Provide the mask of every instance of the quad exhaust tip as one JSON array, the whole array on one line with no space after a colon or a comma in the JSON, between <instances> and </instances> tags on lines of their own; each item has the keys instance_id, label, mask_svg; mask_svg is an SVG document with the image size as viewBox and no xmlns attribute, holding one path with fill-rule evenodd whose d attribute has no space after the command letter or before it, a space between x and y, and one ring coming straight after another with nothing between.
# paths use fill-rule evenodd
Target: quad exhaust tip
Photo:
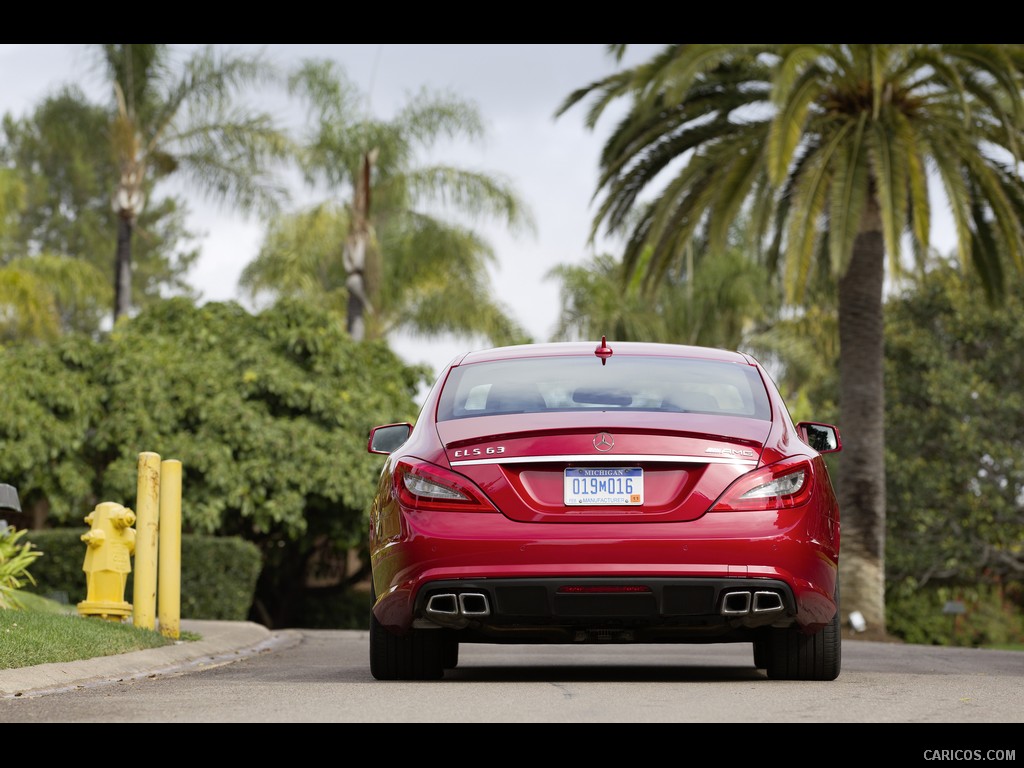
<instances>
[{"instance_id":1,"label":"quad exhaust tip","mask_svg":"<svg viewBox=\"0 0 1024 768\"><path fill-rule=\"evenodd\" d=\"M473 592L441 593L433 595L429 598L426 607L426 615L444 619L477 617L490 615L489 599L485 593ZM784 603L781 595L774 591L733 590L725 593L722 601L721 614L725 616L737 616L778 612L784 609Z\"/></svg>"},{"instance_id":2,"label":"quad exhaust tip","mask_svg":"<svg viewBox=\"0 0 1024 768\"><path fill-rule=\"evenodd\" d=\"M447 616L457 616L459 611L458 599L455 594L436 594L429 598L426 608L427 613L432 614L439 614Z\"/></svg>"},{"instance_id":3,"label":"quad exhaust tip","mask_svg":"<svg viewBox=\"0 0 1024 768\"><path fill-rule=\"evenodd\" d=\"M773 591L757 591L738 590L727 592L724 596L721 611L721 615L730 616L746 615L750 613L759 614L775 612L782 610L784 605L781 595Z\"/></svg>"},{"instance_id":4,"label":"quad exhaust tip","mask_svg":"<svg viewBox=\"0 0 1024 768\"><path fill-rule=\"evenodd\" d=\"M481 593L460 593L458 597L459 608L460 614L467 616L484 616L489 615L490 611L487 596Z\"/></svg>"},{"instance_id":5,"label":"quad exhaust tip","mask_svg":"<svg viewBox=\"0 0 1024 768\"><path fill-rule=\"evenodd\" d=\"M486 593L466 592L464 593L445 593L432 595L428 600L426 607L426 614L444 618L486 616L490 614L489 602Z\"/></svg>"}]
</instances>

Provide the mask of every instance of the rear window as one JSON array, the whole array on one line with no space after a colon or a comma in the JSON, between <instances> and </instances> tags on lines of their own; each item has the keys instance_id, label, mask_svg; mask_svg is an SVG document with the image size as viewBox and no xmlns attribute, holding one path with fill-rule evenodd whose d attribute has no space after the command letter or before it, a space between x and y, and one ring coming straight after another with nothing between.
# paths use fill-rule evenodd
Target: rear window
<instances>
[{"instance_id":1,"label":"rear window","mask_svg":"<svg viewBox=\"0 0 1024 768\"><path fill-rule=\"evenodd\" d=\"M656 357L616 357L603 366L592 356L561 358L535 358L471 364L454 368L445 383L439 403L438 421L491 415L548 411L608 410L710 413L769 420L770 410L767 393L756 369L748 365L705 360Z\"/></svg>"}]
</instances>

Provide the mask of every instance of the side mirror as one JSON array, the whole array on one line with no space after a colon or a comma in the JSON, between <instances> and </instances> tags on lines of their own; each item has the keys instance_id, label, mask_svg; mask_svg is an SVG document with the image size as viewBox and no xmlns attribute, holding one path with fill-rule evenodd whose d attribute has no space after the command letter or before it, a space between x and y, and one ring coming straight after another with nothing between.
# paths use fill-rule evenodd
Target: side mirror
<instances>
[{"instance_id":1,"label":"side mirror","mask_svg":"<svg viewBox=\"0 0 1024 768\"><path fill-rule=\"evenodd\" d=\"M832 425L814 422L800 422L797 427L801 437L806 443L820 453L828 453L841 451L842 446L841 440L838 428Z\"/></svg>"},{"instance_id":2,"label":"side mirror","mask_svg":"<svg viewBox=\"0 0 1024 768\"><path fill-rule=\"evenodd\" d=\"M413 427L408 423L398 423L375 427L370 431L367 446L369 453L388 455L404 444L410 435Z\"/></svg>"}]
</instances>

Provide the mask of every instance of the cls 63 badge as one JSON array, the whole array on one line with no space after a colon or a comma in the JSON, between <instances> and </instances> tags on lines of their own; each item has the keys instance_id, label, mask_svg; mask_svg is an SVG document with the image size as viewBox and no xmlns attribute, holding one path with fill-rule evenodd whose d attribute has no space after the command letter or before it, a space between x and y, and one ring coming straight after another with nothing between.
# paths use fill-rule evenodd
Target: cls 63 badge
<instances>
[{"instance_id":1,"label":"cls 63 badge","mask_svg":"<svg viewBox=\"0 0 1024 768\"><path fill-rule=\"evenodd\" d=\"M505 446L493 446L484 448L479 447L475 448L459 449L454 451L453 459L464 458L499 455L505 452Z\"/></svg>"}]
</instances>

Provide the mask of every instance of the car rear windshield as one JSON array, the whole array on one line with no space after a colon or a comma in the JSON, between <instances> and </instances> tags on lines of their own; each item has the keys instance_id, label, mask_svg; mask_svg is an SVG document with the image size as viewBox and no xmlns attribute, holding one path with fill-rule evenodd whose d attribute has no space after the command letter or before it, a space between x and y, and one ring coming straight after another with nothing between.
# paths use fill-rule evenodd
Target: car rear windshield
<instances>
[{"instance_id":1,"label":"car rear windshield","mask_svg":"<svg viewBox=\"0 0 1024 768\"><path fill-rule=\"evenodd\" d=\"M550 411L579 411L589 409L627 411L691 412L737 416L766 420L770 419L770 406L764 385L756 369L749 365L708 360L658 357L615 357L604 366L592 356L581 357L520 359L470 364L454 368L445 383L439 403L438 421L502 414Z\"/></svg>"}]
</instances>

